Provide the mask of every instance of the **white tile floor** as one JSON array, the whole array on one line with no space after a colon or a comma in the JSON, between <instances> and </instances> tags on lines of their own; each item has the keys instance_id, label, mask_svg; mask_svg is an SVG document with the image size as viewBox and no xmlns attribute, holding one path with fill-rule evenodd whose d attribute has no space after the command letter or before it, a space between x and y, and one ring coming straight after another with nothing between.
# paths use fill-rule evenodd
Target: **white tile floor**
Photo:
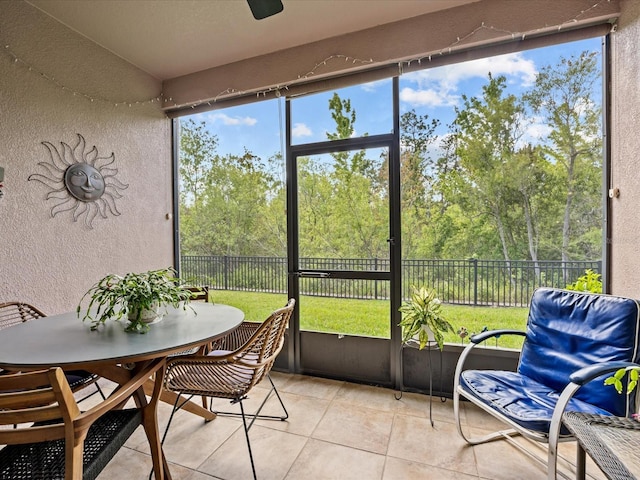
<instances>
[{"instance_id":1,"label":"white tile floor","mask_svg":"<svg viewBox=\"0 0 640 480\"><path fill-rule=\"evenodd\" d=\"M258 421L249 431L259 480L354 479L360 480L423 479L490 479L521 480L546 478L546 469L506 442L500 441L473 447L467 445L458 434L454 423L452 400L433 399L434 427L429 423L429 397L405 392L400 400L395 399L393 390L299 375L271 373L290 415L287 421ZM203 480L207 479L246 480L252 478L249 459L240 419L220 417L208 423L189 413L181 411L176 416L164 448L174 480ZM142 480L148 478L151 464L144 433L140 427L98 478L102 480ZM476 435L497 425L492 418L465 402L463 413L465 427ZM266 389L257 387L248 402L249 408L259 402ZM170 406L161 403L160 420L163 429L170 411ZM562 444L563 455L573 460L575 453L574 444ZM279 406L276 399L271 398L265 409L277 415ZM602 478L596 466L588 465L588 472ZM217 400L216 409L228 408ZM575 475L563 466L571 479ZM541 455L546 455L546 449L538 448Z\"/></svg>"}]
</instances>

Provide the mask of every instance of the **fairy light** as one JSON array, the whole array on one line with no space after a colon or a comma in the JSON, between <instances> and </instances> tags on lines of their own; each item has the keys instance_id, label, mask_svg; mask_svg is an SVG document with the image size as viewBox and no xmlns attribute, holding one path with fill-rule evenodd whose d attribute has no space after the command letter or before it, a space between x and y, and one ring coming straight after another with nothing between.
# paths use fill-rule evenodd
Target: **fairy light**
<instances>
[{"instance_id":1,"label":"fairy light","mask_svg":"<svg viewBox=\"0 0 640 480\"><path fill-rule=\"evenodd\" d=\"M289 87L297 83L308 79L316 74L319 70L329 66L329 63L334 60L344 60L346 63L351 62L352 65L361 65L374 63L374 59L363 59L341 54L336 54L327 57L317 63L306 73L297 75L297 80L265 87L254 92L257 99L264 98L273 93L276 97L280 97L283 91L288 91ZM169 106L176 107L182 106L186 108L194 109L205 104L209 106L224 98L249 95L252 91L239 90L232 88L227 88L211 98L197 100L184 105L180 105L171 98L164 99L165 107Z\"/></svg>"},{"instance_id":2,"label":"fairy light","mask_svg":"<svg viewBox=\"0 0 640 480\"><path fill-rule=\"evenodd\" d=\"M116 107L123 105L128 105L128 107L149 104L162 101L163 93L161 92L157 95L149 99L137 101L115 101L96 95L91 95L69 87L63 84L54 77L39 69L20 57L11 49L10 45L6 44L3 50L7 56L11 59L14 64L23 66L30 72L34 72L42 78L58 87L63 91L75 96L84 98L91 102L100 101L98 102L109 103Z\"/></svg>"},{"instance_id":3,"label":"fairy light","mask_svg":"<svg viewBox=\"0 0 640 480\"><path fill-rule=\"evenodd\" d=\"M9 45L4 45L4 52L10 57L14 64L20 64L63 90L73 95L82 97L92 102L97 101L113 104L114 108L125 104L129 107L156 103L164 103L163 108L172 107L189 107L193 109L206 104L210 106L221 99L249 95L251 91L240 90L230 87L220 92L212 98L201 99L181 105L171 97L166 98L162 92L151 98L134 102L130 101L114 101L95 95L90 95L68 87L49 75L19 57L11 50ZM583 10L572 18L562 22L555 26L547 26L526 32L515 32L489 25L483 22L464 36L456 36L456 40L446 46L415 58L398 61L398 71L401 76L404 72L404 65L409 67L413 61L421 65L423 61L431 62L434 55L451 54L458 46L463 45L482 31L487 31L501 35L510 35L512 39L519 38L523 41L527 35L534 35L555 28L559 31L565 26L577 23L581 17L605 3L610 3L610 0L600 0L588 8ZM254 92L258 99L273 93L276 97L280 97L283 91L288 91L289 87L303 81L307 80L317 74L319 70L326 68L333 60L342 60L353 65L367 65L381 62L370 59L364 59L342 54L331 55L316 63L310 70L305 73L297 75L296 79L285 83L268 86ZM614 25L611 31L616 31Z\"/></svg>"}]
</instances>

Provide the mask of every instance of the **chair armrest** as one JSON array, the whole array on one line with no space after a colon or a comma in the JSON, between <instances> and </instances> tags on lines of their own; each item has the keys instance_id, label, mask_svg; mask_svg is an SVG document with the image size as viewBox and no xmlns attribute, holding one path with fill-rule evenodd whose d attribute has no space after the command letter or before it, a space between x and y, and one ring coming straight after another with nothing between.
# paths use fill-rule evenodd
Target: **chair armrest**
<instances>
[{"instance_id":1,"label":"chair armrest","mask_svg":"<svg viewBox=\"0 0 640 480\"><path fill-rule=\"evenodd\" d=\"M526 332L519 330L503 329L501 330L492 330L475 334L470 337L470 343L478 344L490 338L498 336L507 335L515 335L526 336Z\"/></svg>"},{"instance_id":2,"label":"chair armrest","mask_svg":"<svg viewBox=\"0 0 640 480\"><path fill-rule=\"evenodd\" d=\"M620 369L639 365L632 362L618 361L610 362L600 363L584 367L573 373L569 376L570 382L563 390L557 402L551 420L548 437L548 443L549 455L548 459L549 469L549 476L555 478L557 455L557 451L562 423L562 417L569 402L576 392L584 385L594 379L605 374L614 372Z\"/></svg>"},{"instance_id":3,"label":"chair armrest","mask_svg":"<svg viewBox=\"0 0 640 480\"><path fill-rule=\"evenodd\" d=\"M600 363L584 367L570 375L569 379L574 384L582 386L595 378L604 374L611 373L624 368L636 366L640 366L634 362L617 361L612 362Z\"/></svg>"}]
</instances>

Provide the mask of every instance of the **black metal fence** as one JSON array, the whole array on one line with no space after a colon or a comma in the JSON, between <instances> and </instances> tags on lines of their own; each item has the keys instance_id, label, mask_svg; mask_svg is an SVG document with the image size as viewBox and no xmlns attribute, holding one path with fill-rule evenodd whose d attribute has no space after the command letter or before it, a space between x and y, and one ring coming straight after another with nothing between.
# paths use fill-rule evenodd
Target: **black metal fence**
<instances>
[{"instance_id":1,"label":"black metal fence","mask_svg":"<svg viewBox=\"0 0 640 480\"><path fill-rule=\"evenodd\" d=\"M567 284L572 283L588 269L601 273L601 261L539 261L461 260L419 260L402 260L402 280L403 298L407 298L412 285L424 285L435 289L440 299L445 303L469 305L514 306L527 306L534 290L541 286L564 288ZM254 291L277 293L287 293L287 259L282 257L208 256L181 256L181 277L187 282L198 285L209 285L212 289ZM380 280L350 280L330 278L301 278L300 290L302 294L308 295L365 299L389 299L389 282ZM300 258L301 270L330 270L389 271L389 259L356 259Z\"/></svg>"}]
</instances>

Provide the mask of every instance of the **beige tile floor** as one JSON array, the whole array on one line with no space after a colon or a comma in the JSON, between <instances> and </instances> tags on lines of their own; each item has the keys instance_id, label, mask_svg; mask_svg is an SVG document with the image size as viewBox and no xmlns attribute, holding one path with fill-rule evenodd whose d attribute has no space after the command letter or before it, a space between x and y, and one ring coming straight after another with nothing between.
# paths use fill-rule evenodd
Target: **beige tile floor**
<instances>
[{"instance_id":1,"label":"beige tile floor","mask_svg":"<svg viewBox=\"0 0 640 480\"><path fill-rule=\"evenodd\" d=\"M454 423L452 400L432 399L434 427L429 423L429 396L405 392L400 400L395 399L393 390L300 375L276 373L272 376L290 414L288 421L259 421L249 430L259 480L354 479L360 480L449 479L498 479L511 480L545 479L547 470L504 440L473 447L466 445L458 434ZM221 416L209 423L182 410L175 417L164 448L174 480L203 480L207 479L244 480L252 478L246 444L240 419ZM140 427L101 474L98 480L142 480L148 478L151 464L144 433ZM468 403L463 403L464 428L477 435L498 425L493 419ZM258 386L247 402L250 408L257 405L267 390ZM575 445L562 443L562 453L566 458L574 459ZM170 406L161 404L160 421L163 429L170 412ZM277 415L279 406L275 398L271 398L265 409ZM587 470L598 478L604 478L591 463ZM573 478L572 470L562 462L561 469ZM226 404L217 401L216 409L228 408ZM546 449L535 447L541 456L546 454Z\"/></svg>"}]
</instances>

